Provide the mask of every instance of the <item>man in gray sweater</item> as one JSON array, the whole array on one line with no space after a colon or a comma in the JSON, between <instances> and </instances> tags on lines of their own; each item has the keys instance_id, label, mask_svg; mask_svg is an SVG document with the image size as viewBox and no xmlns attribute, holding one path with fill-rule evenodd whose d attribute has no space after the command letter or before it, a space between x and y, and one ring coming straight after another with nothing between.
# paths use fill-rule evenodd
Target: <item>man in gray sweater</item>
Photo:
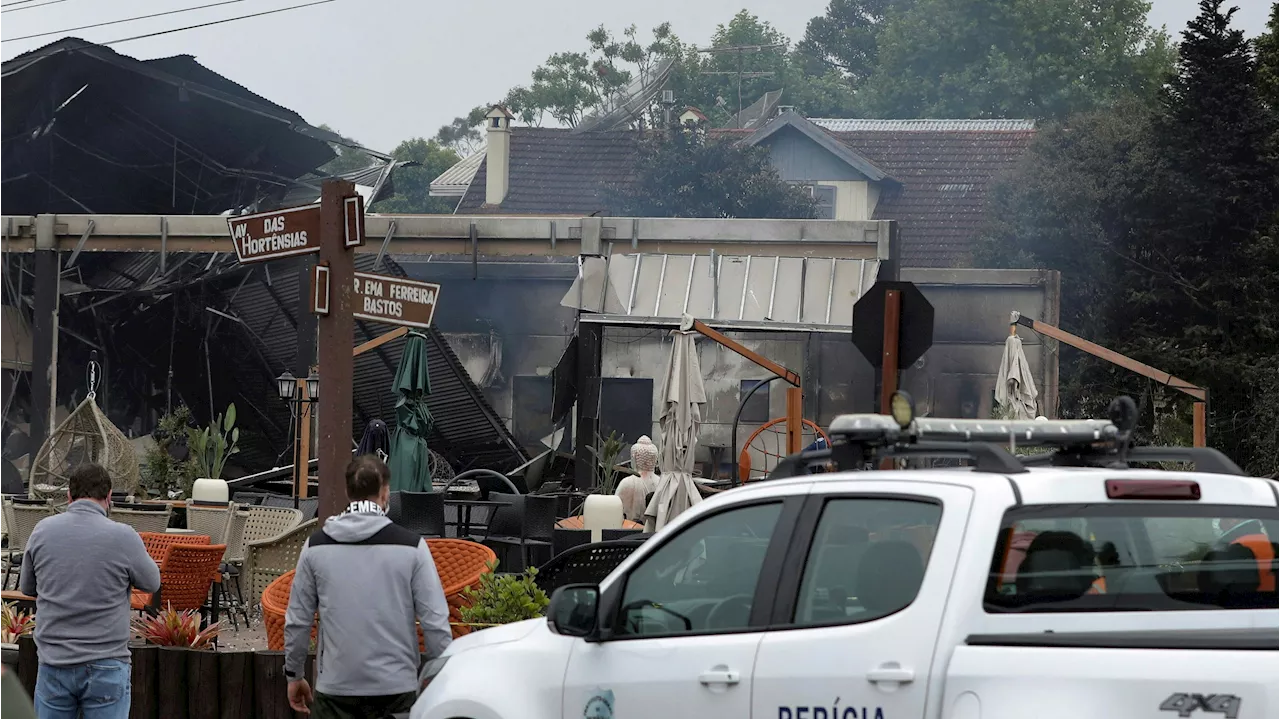
<instances>
[{"instance_id":1,"label":"man in gray sweater","mask_svg":"<svg viewBox=\"0 0 1280 719\"><path fill-rule=\"evenodd\" d=\"M101 465L88 464L78 467L69 478L69 504L65 512L39 521L28 540L19 577L22 592L36 597L37 618L35 638L40 660L35 696L36 713L40 719L127 719L130 709L130 586L149 593L160 590L160 573L138 534L130 526L108 519L111 478Z\"/></svg>"},{"instance_id":2,"label":"man in gray sweater","mask_svg":"<svg viewBox=\"0 0 1280 719\"><path fill-rule=\"evenodd\" d=\"M285 624L286 673L290 706L321 719L349 717L379 719L392 713L409 711L416 699L420 653L415 619L421 624L427 658L439 657L451 640L447 601L428 546L420 536L392 523L384 514L389 502L389 469L376 456L366 455L354 459L345 470L346 489L350 505L342 514L330 518L309 539L301 552L292 586ZM315 696L303 674L311 638L311 628L317 610L320 618L317 646L317 682Z\"/></svg>"}]
</instances>

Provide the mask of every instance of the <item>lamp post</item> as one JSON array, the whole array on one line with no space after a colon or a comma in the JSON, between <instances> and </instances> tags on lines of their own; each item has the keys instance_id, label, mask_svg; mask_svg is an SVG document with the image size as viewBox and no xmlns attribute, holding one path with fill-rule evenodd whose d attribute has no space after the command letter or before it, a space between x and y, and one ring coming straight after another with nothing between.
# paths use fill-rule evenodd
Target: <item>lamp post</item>
<instances>
[{"instance_id":1,"label":"lamp post","mask_svg":"<svg viewBox=\"0 0 1280 719\"><path fill-rule=\"evenodd\" d=\"M297 379L288 370L276 379L278 397L289 403L293 436L293 465L294 469L293 492L295 508L299 506L299 498L309 479L309 457L302 457L302 447L301 436L302 420L310 421L311 405L318 403L320 380L314 367L305 379Z\"/></svg>"}]
</instances>

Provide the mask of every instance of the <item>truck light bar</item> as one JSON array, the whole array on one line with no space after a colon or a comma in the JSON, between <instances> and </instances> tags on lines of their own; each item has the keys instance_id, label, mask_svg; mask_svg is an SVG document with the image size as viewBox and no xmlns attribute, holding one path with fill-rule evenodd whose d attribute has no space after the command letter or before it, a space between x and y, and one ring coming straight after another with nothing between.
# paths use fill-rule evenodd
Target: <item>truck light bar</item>
<instances>
[{"instance_id":1,"label":"truck light bar","mask_svg":"<svg viewBox=\"0 0 1280 719\"><path fill-rule=\"evenodd\" d=\"M970 419L916 418L908 428L902 429L890 416L870 414L850 414L836 417L830 426L830 434L855 441L869 441L892 445L900 441L957 442L983 442L1029 446L1073 446L1116 441L1118 434L1117 426L1106 420L1019 420L1015 421Z\"/></svg>"}]
</instances>

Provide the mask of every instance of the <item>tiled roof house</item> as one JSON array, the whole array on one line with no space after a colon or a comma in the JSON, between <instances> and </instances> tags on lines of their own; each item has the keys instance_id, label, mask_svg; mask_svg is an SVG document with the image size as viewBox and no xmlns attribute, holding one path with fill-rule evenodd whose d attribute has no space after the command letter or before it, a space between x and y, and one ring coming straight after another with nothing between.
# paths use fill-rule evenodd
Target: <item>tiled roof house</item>
<instances>
[{"instance_id":1,"label":"tiled roof house","mask_svg":"<svg viewBox=\"0 0 1280 719\"><path fill-rule=\"evenodd\" d=\"M782 179L812 186L823 216L843 220L897 220L904 267L969 267L993 182L1014 167L1035 136L1033 120L904 120L808 119L787 110L757 129L711 131L714 136L767 147ZM482 161L474 157L461 161L477 167L458 204L457 214L608 215L604 188L630 182L641 136L637 131L578 132L571 129L509 127L510 115L495 109L490 115L488 152ZM442 175L459 188L456 167ZM489 182L495 168L507 174ZM448 191L433 182L433 193Z\"/></svg>"}]
</instances>

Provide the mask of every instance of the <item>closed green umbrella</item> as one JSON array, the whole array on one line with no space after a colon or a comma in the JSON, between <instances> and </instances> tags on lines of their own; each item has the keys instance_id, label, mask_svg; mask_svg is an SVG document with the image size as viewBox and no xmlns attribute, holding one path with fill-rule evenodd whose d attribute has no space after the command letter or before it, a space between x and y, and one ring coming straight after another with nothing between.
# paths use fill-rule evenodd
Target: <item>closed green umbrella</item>
<instances>
[{"instance_id":1,"label":"closed green umbrella","mask_svg":"<svg viewBox=\"0 0 1280 719\"><path fill-rule=\"evenodd\" d=\"M392 437L389 467L391 474L391 491L431 492L430 462L427 439L433 422L427 405L427 397L430 393L426 338L417 332L410 332L391 388L396 395L396 429Z\"/></svg>"}]
</instances>

